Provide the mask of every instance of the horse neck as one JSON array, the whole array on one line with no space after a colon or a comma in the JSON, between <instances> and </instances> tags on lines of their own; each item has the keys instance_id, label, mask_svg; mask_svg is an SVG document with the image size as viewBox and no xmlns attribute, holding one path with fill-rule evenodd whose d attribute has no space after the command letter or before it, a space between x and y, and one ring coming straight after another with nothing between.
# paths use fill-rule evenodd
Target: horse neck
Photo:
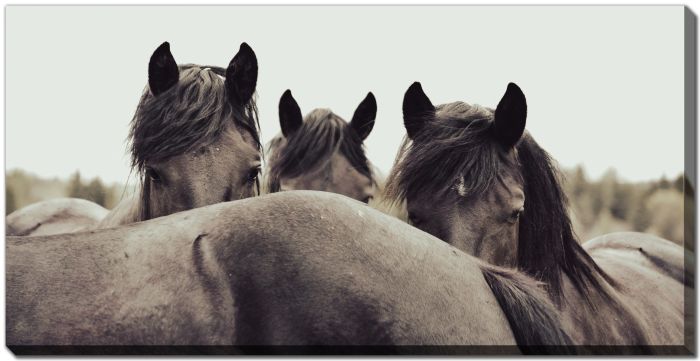
<instances>
[{"instance_id":1,"label":"horse neck","mask_svg":"<svg viewBox=\"0 0 700 361\"><path fill-rule=\"evenodd\" d=\"M95 228L98 229L107 228L143 221L141 214L141 192L140 190L135 193L120 201Z\"/></svg>"}]
</instances>

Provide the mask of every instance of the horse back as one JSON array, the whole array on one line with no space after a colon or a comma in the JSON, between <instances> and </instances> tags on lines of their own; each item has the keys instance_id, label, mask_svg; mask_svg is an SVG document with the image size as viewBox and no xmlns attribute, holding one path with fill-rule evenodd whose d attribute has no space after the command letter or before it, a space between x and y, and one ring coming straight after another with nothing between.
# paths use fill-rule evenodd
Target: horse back
<instances>
[{"instance_id":1,"label":"horse back","mask_svg":"<svg viewBox=\"0 0 700 361\"><path fill-rule=\"evenodd\" d=\"M236 231L227 236L210 233L206 236L214 244L220 265L227 265L223 273L232 275L231 285L237 312L236 327L236 344L435 345L472 345L515 344L508 322L482 276L476 260L431 236L349 198L322 192L296 191L273 194L252 200L233 202L245 206L244 211L236 214Z\"/></svg>"},{"instance_id":2,"label":"horse back","mask_svg":"<svg viewBox=\"0 0 700 361\"><path fill-rule=\"evenodd\" d=\"M694 275L692 271L695 267L694 255L686 249L670 241L648 234L633 232L617 232L598 237L590 240L582 245L585 250L590 254L606 250L616 250L625 251L641 255L661 271L679 282L689 287L693 287L694 283Z\"/></svg>"},{"instance_id":3,"label":"horse back","mask_svg":"<svg viewBox=\"0 0 700 361\"><path fill-rule=\"evenodd\" d=\"M639 344L656 345L684 345L686 309L683 296L693 288L694 279L692 273L686 272L684 265L686 261L692 261L690 254L680 246L668 241L651 235L629 232L620 232L599 237L586 242L583 246L595 261L617 284L610 292L612 297L608 299L600 299L600 306L596 313L610 312L609 320L618 322L623 329L636 335Z\"/></svg>"},{"instance_id":4,"label":"horse back","mask_svg":"<svg viewBox=\"0 0 700 361\"><path fill-rule=\"evenodd\" d=\"M89 228L97 223L107 215L108 210L97 204L83 199L73 198L58 198L35 203L17 210L6 217L6 236L37 236L72 232Z\"/></svg>"},{"instance_id":5,"label":"horse back","mask_svg":"<svg viewBox=\"0 0 700 361\"><path fill-rule=\"evenodd\" d=\"M429 235L345 197L317 192L285 192L254 199L223 203L117 228L46 237L9 239L7 245L7 345L95 344L302 345L508 345L514 346L501 352L517 352L509 322L479 270L480 262Z\"/></svg>"}]
</instances>

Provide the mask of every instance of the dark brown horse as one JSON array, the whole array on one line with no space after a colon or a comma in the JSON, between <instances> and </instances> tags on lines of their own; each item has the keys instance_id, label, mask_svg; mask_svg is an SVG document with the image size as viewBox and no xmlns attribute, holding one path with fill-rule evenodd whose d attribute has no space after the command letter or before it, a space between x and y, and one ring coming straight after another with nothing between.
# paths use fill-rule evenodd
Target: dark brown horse
<instances>
[{"instance_id":1,"label":"dark brown horse","mask_svg":"<svg viewBox=\"0 0 700 361\"><path fill-rule=\"evenodd\" d=\"M254 96L258 71L256 55L245 42L226 68L188 64L178 66L170 51L170 46L166 41L156 49L150 59L148 69L148 86L144 91L132 121L129 136L132 164L141 182L139 193L123 201L102 219L86 224L83 215L94 215L93 206L82 203L49 201L33 205L31 209L21 209L7 217L8 235L36 235L112 226L146 220L193 208L252 196L257 192L261 150Z\"/></svg>"},{"instance_id":2,"label":"dark brown horse","mask_svg":"<svg viewBox=\"0 0 700 361\"><path fill-rule=\"evenodd\" d=\"M569 338L561 329L558 313L536 281L521 274L489 265L417 229L349 198L326 192L290 191L208 206L148 221L104 230L39 237L8 237L6 248L6 344L16 352L31 352L31 345L122 345L111 352L129 352L131 346L150 345L496 345L500 347L465 349L459 352L500 353L528 352L561 352L566 350L549 346L568 344ZM53 348L53 352L71 352L65 348Z\"/></svg>"},{"instance_id":3,"label":"dark brown horse","mask_svg":"<svg viewBox=\"0 0 700 361\"><path fill-rule=\"evenodd\" d=\"M265 172L266 191L271 192L290 190L315 190L333 192L367 203L374 197L377 183L363 148L363 142L373 128L377 110L376 101L371 91L358 106L349 124L329 109L315 109L303 118L300 108L288 89L281 97L279 105L279 115L282 134L274 138L268 146L267 158L269 162Z\"/></svg>"},{"instance_id":4,"label":"dark brown horse","mask_svg":"<svg viewBox=\"0 0 700 361\"><path fill-rule=\"evenodd\" d=\"M510 83L496 110L460 102L433 106L419 83L414 83L406 92L403 105L404 121L408 136L387 183L388 198L405 202L411 224L470 254L496 265L514 267L545 283L550 295L565 315L565 325L577 345L687 345L684 330L684 295L694 283L692 274L684 272L684 250L668 241L646 234L627 233L611 234L580 245L575 237L567 211L566 197L560 185L560 177L552 159L524 129L527 109L525 96L517 85Z\"/></svg>"}]
</instances>

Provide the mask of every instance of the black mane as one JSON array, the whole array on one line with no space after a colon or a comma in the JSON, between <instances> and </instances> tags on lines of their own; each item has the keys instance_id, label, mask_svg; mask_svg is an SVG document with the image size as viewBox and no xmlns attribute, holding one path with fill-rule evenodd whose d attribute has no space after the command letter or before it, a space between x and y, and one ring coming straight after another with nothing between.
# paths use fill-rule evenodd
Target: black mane
<instances>
[{"instance_id":1,"label":"black mane","mask_svg":"<svg viewBox=\"0 0 700 361\"><path fill-rule=\"evenodd\" d=\"M436 106L436 119L426 120L427 124L413 140L405 139L387 182L386 189L388 199L399 201L425 194L445 195L452 190L455 185L453 181L464 175L464 189L466 193L482 193L489 189L499 176L502 161L509 161L507 155L490 137L493 110L460 102Z\"/></svg>"},{"instance_id":2,"label":"black mane","mask_svg":"<svg viewBox=\"0 0 700 361\"><path fill-rule=\"evenodd\" d=\"M179 66L180 72L179 82L158 96L153 96L147 87L142 95L131 123L129 135L129 144L133 168L143 175L146 162L158 162L209 144L216 141L229 122L249 132L260 150L259 128L256 105L253 97L242 109L237 109L227 100L224 83L225 69L218 67L188 64Z\"/></svg>"},{"instance_id":3,"label":"black mane","mask_svg":"<svg viewBox=\"0 0 700 361\"><path fill-rule=\"evenodd\" d=\"M296 177L304 173L321 169L327 165L333 154L339 151L357 171L373 180L373 176L363 146L363 142L355 130L350 127L346 121L328 109L315 109L306 116L301 126L287 138L280 135L276 136L268 145L268 160L269 164L266 176L266 187L268 192L277 192L280 188L279 180L283 177Z\"/></svg>"},{"instance_id":4,"label":"black mane","mask_svg":"<svg viewBox=\"0 0 700 361\"><path fill-rule=\"evenodd\" d=\"M493 110L460 102L437 106L434 118L425 119L426 126L412 140L406 139L398 155L394 168L389 176L386 188L386 197L396 203L425 194L444 195L455 188L455 180L462 178L464 182L459 191L464 195L486 192L510 168L519 169L525 192L525 210L519 222L518 268L546 283L550 293L556 300L560 299L562 291L561 271L565 273L579 292L588 300L587 284L607 295L597 275L614 285L614 281L598 267L592 259L580 246L575 236L567 210L568 200L561 187L560 174L551 158L526 131L516 146L516 162L496 140L492 132Z\"/></svg>"}]
</instances>

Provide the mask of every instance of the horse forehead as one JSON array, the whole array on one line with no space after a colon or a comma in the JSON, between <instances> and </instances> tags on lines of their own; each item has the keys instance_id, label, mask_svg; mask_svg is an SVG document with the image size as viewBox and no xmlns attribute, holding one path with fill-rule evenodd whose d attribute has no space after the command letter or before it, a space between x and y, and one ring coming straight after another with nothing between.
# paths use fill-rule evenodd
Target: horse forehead
<instances>
[{"instance_id":1,"label":"horse forehead","mask_svg":"<svg viewBox=\"0 0 700 361\"><path fill-rule=\"evenodd\" d=\"M225 130L218 139L211 144L205 147L205 152L210 152L215 154L220 153L219 155L225 157L231 157L237 160L254 162L260 159L260 151L255 144L255 140L245 131L238 130L238 127L233 126Z\"/></svg>"},{"instance_id":2,"label":"horse forehead","mask_svg":"<svg viewBox=\"0 0 700 361\"><path fill-rule=\"evenodd\" d=\"M371 183L370 179L355 168L345 156L337 152L331 158L334 174L334 176L342 176L341 180L348 180L357 183L364 181L364 183Z\"/></svg>"},{"instance_id":3,"label":"horse forehead","mask_svg":"<svg viewBox=\"0 0 700 361\"><path fill-rule=\"evenodd\" d=\"M213 71L211 68L207 67L206 67L202 69L202 71L213 72L215 76L216 76L222 80L225 80L225 77L221 75L214 72Z\"/></svg>"},{"instance_id":4,"label":"horse forehead","mask_svg":"<svg viewBox=\"0 0 700 361\"><path fill-rule=\"evenodd\" d=\"M436 106L436 116L439 118L464 119L483 118L492 116L494 113L493 109L476 104L470 104L460 101L444 104Z\"/></svg>"},{"instance_id":5,"label":"horse forehead","mask_svg":"<svg viewBox=\"0 0 700 361\"><path fill-rule=\"evenodd\" d=\"M181 155L175 156L165 162L166 166L172 167L181 176L189 178L197 178L197 174L206 177L214 173L229 172L233 170L247 171L250 166L254 166L259 160L259 153L255 147L245 142L240 134L232 133L224 134L211 144L201 146Z\"/></svg>"},{"instance_id":6,"label":"horse forehead","mask_svg":"<svg viewBox=\"0 0 700 361\"><path fill-rule=\"evenodd\" d=\"M482 198L493 204L507 204L516 203L520 201L524 201L524 197L523 184L517 180L519 178L511 174L505 174L498 177L497 181L492 186L490 190L484 194Z\"/></svg>"}]
</instances>

